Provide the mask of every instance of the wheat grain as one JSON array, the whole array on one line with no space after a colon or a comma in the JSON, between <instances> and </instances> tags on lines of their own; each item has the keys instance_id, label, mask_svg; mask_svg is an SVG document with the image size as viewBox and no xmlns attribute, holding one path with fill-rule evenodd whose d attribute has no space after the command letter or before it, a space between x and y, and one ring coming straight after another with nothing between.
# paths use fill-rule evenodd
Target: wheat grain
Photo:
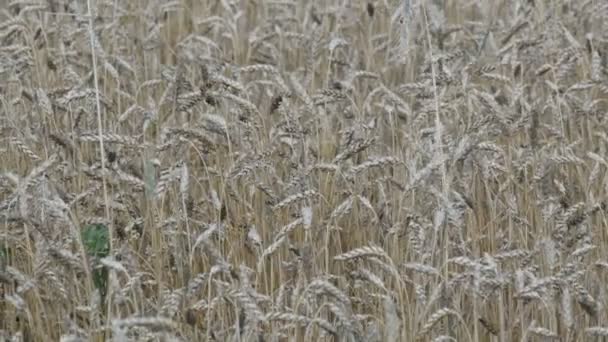
<instances>
[{"instance_id":1,"label":"wheat grain","mask_svg":"<svg viewBox=\"0 0 608 342\"><path fill-rule=\"evenodd\" d=\"M0 5L0 156L0 298L8 299L0 313L0 336L25 340L317 340L430 341L536 339L588 340L606 335L604 314L605 239L602 228L606 204L606 125L607 4L595 1L556 3L548 1L476 2L463 11L451 2L377 1L344 2L244 1L195 2L29 1L20 0ZM112 248L106 256L94 253L108 242ZM100 235L87 236L93 226Z\"/></svg>"}]
</instances>

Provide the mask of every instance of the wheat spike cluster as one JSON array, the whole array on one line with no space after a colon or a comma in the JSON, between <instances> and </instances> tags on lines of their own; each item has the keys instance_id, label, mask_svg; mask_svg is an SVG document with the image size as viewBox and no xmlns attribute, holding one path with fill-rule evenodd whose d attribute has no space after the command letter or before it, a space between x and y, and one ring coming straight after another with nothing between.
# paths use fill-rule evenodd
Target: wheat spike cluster
<instances>
[{"instance_id":1,"label":"wheat spike cluster","mask_svg":"<svg viewBox=\"0 0 608 342\"><path fill-rule=\"evenodd\" d=\"M338 342L459 341L606 341L608 333L608 2L593 0L498 0L476 1L442 0L133 0L0 0L0 341L334 341Z\"/></svg>"}]
</instances>

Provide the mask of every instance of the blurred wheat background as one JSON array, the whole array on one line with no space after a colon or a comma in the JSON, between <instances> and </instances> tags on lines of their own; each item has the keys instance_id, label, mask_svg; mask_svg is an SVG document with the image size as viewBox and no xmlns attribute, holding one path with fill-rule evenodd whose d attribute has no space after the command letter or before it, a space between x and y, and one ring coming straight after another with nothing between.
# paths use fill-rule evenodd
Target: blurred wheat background
<instances>
[{"instance_id":1,"label":"blurred wheat background","mask_svg":"<svg viewBox=\"0 0 608 342\"><path fill-rule=\"evenodd\" d=\"M425 0L173 0L6 0L0 1L0 339L10 341L598 341L608 337L608 233L607 229L608 163L608 5L605 1L495 0L481 1Z\"/></svg>"}]
</instances>

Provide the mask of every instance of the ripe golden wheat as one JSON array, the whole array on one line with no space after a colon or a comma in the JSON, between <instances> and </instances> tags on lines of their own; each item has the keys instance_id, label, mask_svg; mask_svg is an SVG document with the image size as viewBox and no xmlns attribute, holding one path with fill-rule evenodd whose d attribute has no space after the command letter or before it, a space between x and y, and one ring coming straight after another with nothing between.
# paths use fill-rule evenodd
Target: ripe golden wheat
<instances>
[{"instance_id":1,"label":"ripe golden wheat","mask_svg":"<svg viewBox=\"0 0 608 342\"><path fill-rule=\"evenodd\" d=\"M606 205L608 193L608 4L602 1L436 1L322 0L304 1L220 0L131 1L15 0L0 4L0 340L21 341L529 341L542 340L583 341L608 336L607 294L608 244ZM109 233L92 247L81 232L92 227Z\"/></svg>"}]
</instances>

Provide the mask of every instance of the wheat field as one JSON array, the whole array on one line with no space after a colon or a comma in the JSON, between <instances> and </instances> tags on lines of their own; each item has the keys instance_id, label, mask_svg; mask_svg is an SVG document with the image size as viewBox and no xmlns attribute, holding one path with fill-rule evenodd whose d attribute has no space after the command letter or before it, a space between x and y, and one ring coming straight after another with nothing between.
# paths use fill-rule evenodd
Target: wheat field
<instances>
[{"instance_id":1,"label":"wheat field","mask_svg":"<svg viewBox=\"0 0 608 342\"><path fill-rule=\"evenodd\" d=\"M596 0L399 0L128 0L1 0L0 9L0 341L388 341L599 341L608 339L608 178L608 2Z\"/></svg>"}]
</instances>

